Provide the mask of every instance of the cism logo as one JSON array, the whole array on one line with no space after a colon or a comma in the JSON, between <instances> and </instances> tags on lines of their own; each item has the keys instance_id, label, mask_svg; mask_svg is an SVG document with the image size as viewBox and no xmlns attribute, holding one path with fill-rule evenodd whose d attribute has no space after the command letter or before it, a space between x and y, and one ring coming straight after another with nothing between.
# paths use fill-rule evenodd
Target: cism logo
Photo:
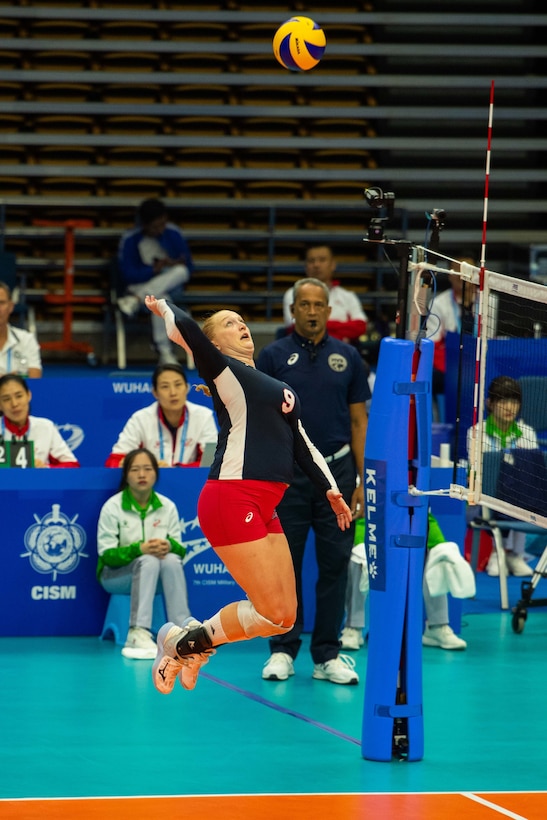
<instances>
[{"instance_id":1,"label":"cism logo","mask_svg":"<svg viewBox=\"0 0 547 820\"><path fill-rule=\"evenodd\" d=\"M86 534L84 529L76 523L77 515L70 519L61 511L59 504L53 504L51 511L41 518L35 512L34 517L36 522L25 531L24 542L27 551L20 556L28 558L33 569L37 572L43 574L52 574L52 581L56 580L58 574L67 574L75 570L79 564L81 557L90 557L83 552L86 545Z\"/></svg>"}]
</instances>

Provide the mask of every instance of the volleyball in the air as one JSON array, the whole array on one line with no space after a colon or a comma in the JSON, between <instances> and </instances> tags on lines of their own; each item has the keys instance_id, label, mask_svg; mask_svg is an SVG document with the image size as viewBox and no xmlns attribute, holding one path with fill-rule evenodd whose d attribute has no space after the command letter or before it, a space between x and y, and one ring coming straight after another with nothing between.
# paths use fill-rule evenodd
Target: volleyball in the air
<instances>
[{"instance_id":1,"label":"volleyball in the air","mask_svg":"<svg viewBox=\"0 0 547 820\"><path fill-rule=\"evenodd\" d=\"M323 56L326 45L326 37L324 32L317 23L307 17L297 16L291 18L283 23L276 32L273 39L273 49L275 57L281 65L290 70L297 71L306 71L316 66Z\"/></svg>"}]
</instances>

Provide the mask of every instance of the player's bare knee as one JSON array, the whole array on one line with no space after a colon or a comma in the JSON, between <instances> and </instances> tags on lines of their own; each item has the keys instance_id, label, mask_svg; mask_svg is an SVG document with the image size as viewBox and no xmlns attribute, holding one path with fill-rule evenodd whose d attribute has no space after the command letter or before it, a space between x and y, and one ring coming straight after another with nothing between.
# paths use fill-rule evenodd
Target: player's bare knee
<instances>
[{"instance_id":1,"label":"player's bare knee","mask_svg":"<svg viewBox=\"0 0 547 820\"><path fill-rule=\"evenodd\" d=\"M285 606L282 611L282 616L276 622L280 624L282 632L292 629L296 620L296 605L289 608Z\"/></svg>"},{"instance_id":2,"label":"player's bare knee","mask_svg":"<svg viewBox=\"0 0 547 820\"><path fill-rule=\"evenodd\" d=\"M291 628L294 624L296 613L296 607L288 606L286 602L282 601L277 605L273 605L269 603L267 606L261 607L260 614L273 624L278 625L282 628Z\"/></svg>"},{"instance_id":3,"label":"player's bare knee","mask_svg":"<svg viewBox=\"0 0 547 820\"><path fill-rule=\"evenodd\" d=\"M273 635L278 634L282 634L290 630L294 626L295 618L286 618L279 624L274 624L275 630L271 634Z\"/></svg>"}]
</instances>

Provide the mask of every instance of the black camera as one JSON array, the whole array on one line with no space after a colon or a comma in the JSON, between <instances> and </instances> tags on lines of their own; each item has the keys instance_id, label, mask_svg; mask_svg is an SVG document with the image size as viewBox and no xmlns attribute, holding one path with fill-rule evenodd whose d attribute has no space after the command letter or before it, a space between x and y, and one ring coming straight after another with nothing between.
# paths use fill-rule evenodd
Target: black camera
<instances>
[{"instance_id":1,"label":"black camera","mask_svg":"<svg viewBox=\"0 0 547 820\"><path fill-rule=\"evenodd\" d=\"M433 222L436 227L440 230L444 227L445 222L447 214L445 210L441 208L435 208L427 215Z\"/></svg>"},{"instance_id":2,"label":"black camera","mask_svg":"<svg viewBox=\"0 0 547 820\"><path fill-rule=\"evenodd\" d=\"M395 200L395 194L392 192L385 192L379 187L366 188L364 192L366 200L369 206L377 209L386 208L389 213L393 211Z\"/></svg>"},{"instance_id":3,"label":"black camera","mask_svg":"<svg viewBox=\"0 0 547 820\"><path fill-rule=\"evenodd\" d=\"M369 241L374 241L378 242L384 240L384 228L388 221L386 217L382 218L372 218L369 223L367 236Z\"/></svg>"},{"instance_id":4,"label":"black camera","mask_svg":"<svg viewBox=\"0 0 547 820\"><path fill-rule=\"evenodd\" d=\"M372 187L364 190L365 198L369 206L383 213L385 215L372 218L369 224L367 237L369 241L379 242L384 241L384 230L392 217L395 203L395 194L392 192L384 192L380 187Z\"/></svg>"}]
</instances>

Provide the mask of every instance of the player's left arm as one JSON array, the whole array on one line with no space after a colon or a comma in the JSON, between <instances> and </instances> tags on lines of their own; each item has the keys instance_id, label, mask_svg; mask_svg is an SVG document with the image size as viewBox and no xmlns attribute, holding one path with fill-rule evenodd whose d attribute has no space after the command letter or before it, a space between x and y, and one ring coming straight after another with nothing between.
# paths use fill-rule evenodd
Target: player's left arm
<instances>
[{"instance_id":1,"label":"player's left arm","mask_svg":"<svg viewBox=\"0 0 547 820\"><path fill-rule=\"evenodd\" d=\"M350 509L338 487L330 469L323 456L311 441L307 435L299 418L293 426L295 433L295 458L298 464L318 489L324 491L327 499L336 517L338 527L342 530L349 528L351 524L353 516Z\"/></svg>"}]
</instances>

